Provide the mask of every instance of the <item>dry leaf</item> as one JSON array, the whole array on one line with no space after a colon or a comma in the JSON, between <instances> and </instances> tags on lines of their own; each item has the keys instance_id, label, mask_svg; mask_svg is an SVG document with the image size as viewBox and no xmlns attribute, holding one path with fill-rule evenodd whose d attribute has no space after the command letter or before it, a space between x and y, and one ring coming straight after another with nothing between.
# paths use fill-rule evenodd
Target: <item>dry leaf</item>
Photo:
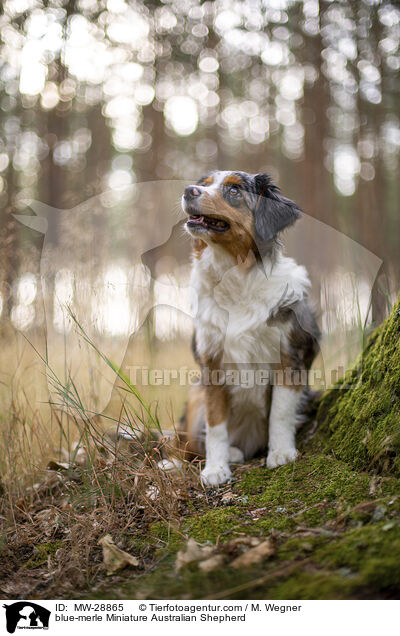
<instances>
[{"instance_id":1,"label":"dry leaf","mask_svg":"<svg viewBox=\"0 0 400 636\"><path fill-rule=\"evenodd\" d=\"M117 547L114 543L111 535L106 535L98 541L98 544L102 546L103 550L103 560L106 567L107 575L111 575L128 565L135 567L139 566L139 562L137 558L132 556L126 552Z\"/></svg>"},{"instance_id":2,"label":"dry leaf","mask_svg":"<svg viewBox=\"0 0 400 636\"><path fill-rule=\"evenodd\" d=\"M262 507L264 508L260 508L249 511L249 513L253 518L256 517L263 516L266 512L269 509L266 507Z\"/></svg>"},{"instance_id":3,"label":"dry leaf","mask_svg":"<svg viewBox=\"0 0 400 636\"><path fill-rule=\"evenodd\" d=\"M151 500L151 501L155 501L160 495L160 491L159 490L156 486L152 485L150 485L146 490L145 494L147 498Z\"/></svg>"},{"instance_id":4,"label":"dry leaf","mask_svg":"<svg viewBox=\"0 0 400 636\"><path fill-rule=\"evenodd\" d=\"M50 460L47 465L47 469L53 473L57 473L62 479L67 479L71 481L79 481L81 478L81 472L77 466L77 465L69 463L56 461L57 460Z\"/></svg>"},{"instance_id":5,"label":"dry leaf","mask_svg":"<svg viewBox=\"0 0 400 636\"><path fill-rule=\"evenodd\" d=\"M228 505L232 503L236 500L236 496L231 492L233 491L227 491L221 498L221 502L227 505Z\"/></svg>"},{"instance_id":6,"label":"dry leaf","mask_svg":"<svg viewBox=\"0 0 400 636\"><path fill-rule=\"evenodd\" d=\"M47 465L47 469L49 470L56 471L61 471L68 470L71 468L71 464L66 462L60 462L56 460L50 460Z\"/></svg>"},{"instance_id":7,"label":"dry leaf","mask_svg":"<svg viewBox=\"0 0 400 636\"><path fill-rule=\"evenodd\" d=\"M259 563L267 557L271 556L275 552L272 544L268 539L255 547L251 548L245 552L233 561L232 560L231 567L236 568L247 567Z\"/></svg>"},{"instance_id":8,"label":"dry leaf","mask_svg":"<svg viewBox=\"0 0 400 636\"><path fill-rule=\"evenodd\" d=\"M234 538L230 540L228 545L229 549L235 548L239 546L248 546L253 547L257 546L261 543L261 539L256 537L252 537L247 535L243 535L243 536L234 537Z\"/></svg>"},{"instance_id":9,"label":"dry leaf","mask_svg":"<svg viewBox=\"0 0 400 636\"><path fill-rule=\"evenodd\" d=\"M184 550L179 551L177 554L175 565L176 570L178 571L187 564L200 561L203 561L207 559L212 555L215 550L214 546L202 546L197 543L193 538L189 538L189 539Z\"/></svg>"},{"instance_id":10,"label":"dry leaf","mask_svg":"<svg viewBox=\"0 0 400 636\"><path fill-rule=\"evenodd\" d=\"M218 554L218 555L211 556L211 557L205 560L200 562L198 565L199 569L200 569L205 572L210 572L216 569L222 565L225 559L223 555L222 554Z\"/></svg>"},{"instance_id":11,"label":"dry leaf","mask_svg":"<svg viewBox=\"0 0 400 636\"><path fill-rule=\"evenodd\" d=\"M41 521L48 521L56 516L56 512L55 512L54 508L48 508L40 511L35 514L35 518L40 520Z\"/></svg>"}]
</instances>

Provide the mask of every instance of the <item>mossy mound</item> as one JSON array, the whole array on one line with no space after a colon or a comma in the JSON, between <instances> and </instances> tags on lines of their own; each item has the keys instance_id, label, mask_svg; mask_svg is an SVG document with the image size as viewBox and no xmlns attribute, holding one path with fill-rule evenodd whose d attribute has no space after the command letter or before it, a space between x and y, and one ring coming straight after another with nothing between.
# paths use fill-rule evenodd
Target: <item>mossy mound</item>
<instances>
[{"instance_id":1,"label":"mossy mound","mask_svg":"<svg viewBox=\"0 0 400 636\"><path fill-rule=\"evenodd\" d=\"M228 489L212 492L213 508L206 502L198 513L184 517L178 526L162 522L153 525L147 535L132 543L132 549L144 540L152 544L157 566L147 574L135 575L117 588L101 590L97 597L120 598L212 598L307 599L398 598L400 591L400 579L397 556L400 546L400 479L381 477L353 470L348 464L331 456L305 454L297 462L271 471L259 465L237 473L229 491L229 505L223 502ZM228 557L224 565L209 573L201 571L196 564L191 564L176 572L175 565L177 552L184 547L188 536L202 544L215 545L220 552L226 554L231 540L242 536L252 536L272 540L275 548L273 556L255 565L237 570L232 568Z\"/></svg>"},{"instance_id":2,"label":"mossy mound","mask_svg":"<svg viewBox=\"0 0 400 636\"><path fill-rule=\"evenodd\" d=\"M320 425L320 436L326 432L326 450L334 450L335 456L348 462L359 470L373 470L400 475L400 299L395 306L389 318L372 334L362 355L355 365L335 387L323 395L318 408L317 419Z\"/></svg>"},{"instance_id":3,"label":"mossy mound","mask_svg":"<svg viewBox=\"0 0 400 636\"><path fill-rule=\"evenodd\" d=\"M151 544L154 556L154 565L147 574L134 574L116 589L99 590L98 598L124 598L331 599L400 598L400 571L398 565L400 546L400 302L387 321L374 332L356 365L337 386L323 395L317 413L318 428L307 428L300 437L301 455L297 462L271 471L258 460L235 471L233 483L224 488L208 491L194 513L191 507L178 523L155 523L146 534L138 534L131 547ZM224 555L224 564L208 574L192 564L175 571L176 553L183 548L189 536L202 544L212 544ZM273 554L257 564L236 570L229 559L229 546L233 539L244 536L270 540L274 547Z\"/></svg>"}]
</instances>

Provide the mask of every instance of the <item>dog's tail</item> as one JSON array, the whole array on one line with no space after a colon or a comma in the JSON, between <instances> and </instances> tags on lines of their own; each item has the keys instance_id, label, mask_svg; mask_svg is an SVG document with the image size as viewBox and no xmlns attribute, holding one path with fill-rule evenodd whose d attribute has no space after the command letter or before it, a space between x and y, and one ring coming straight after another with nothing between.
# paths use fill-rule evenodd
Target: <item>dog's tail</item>
<instances>
[{"instance_id":1,"label":"dog's tail","mask_svg":"<svg viewBox=\"0 0 400 636\"><path fill-rule=\"evenodd\" d=\"M320 398L323 392L322 390L314 391L307 387L303 392L301 398L297 411L296 418L296 428L297 430L307 423L313 420L317 412L318 404Z\"/></svg>"}]
</instances>

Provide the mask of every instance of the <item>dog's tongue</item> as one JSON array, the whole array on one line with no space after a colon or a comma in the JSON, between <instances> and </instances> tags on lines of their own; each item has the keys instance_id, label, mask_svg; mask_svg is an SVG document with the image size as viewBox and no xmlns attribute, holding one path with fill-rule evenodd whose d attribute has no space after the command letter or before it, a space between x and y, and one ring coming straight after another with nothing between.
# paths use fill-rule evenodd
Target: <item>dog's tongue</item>
<instances>
[{"instance_id":1,"label":"dog's tongue","mask_svg":"<svg viewBox=\"0 0 400 636\"><path fill-rule=\"evenodd\" d=\"M196 223L203 223L204 221L204 216L199 216L201 217L195 217L197 218L193 219Z\"/></svg>"}]
</instances>

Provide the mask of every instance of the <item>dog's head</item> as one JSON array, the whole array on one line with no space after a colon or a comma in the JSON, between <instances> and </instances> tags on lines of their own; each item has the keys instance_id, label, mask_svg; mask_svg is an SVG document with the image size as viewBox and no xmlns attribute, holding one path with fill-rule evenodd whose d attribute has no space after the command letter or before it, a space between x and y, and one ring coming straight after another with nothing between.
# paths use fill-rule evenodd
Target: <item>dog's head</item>
<instances>
[{"instance_id":1,"label":"dog's head","mask_svg":"<svg viewBox=\"0 0 400 636\"><path fill-rule=\"evenodd\" d=\"M199 239L208 244L219 244L235 256L246 256L251 250L256 254L263 254L280 232L292 224L301 216L301 212L295 203L281 195L278 188L271 181L270 177L265 174L252 175L242 172L231 172L213 171L202 178L194 185L186 186L182 199L182 206L189 218L186 223L187 230L195 239Z\"/></svg>"}]
</instances>

